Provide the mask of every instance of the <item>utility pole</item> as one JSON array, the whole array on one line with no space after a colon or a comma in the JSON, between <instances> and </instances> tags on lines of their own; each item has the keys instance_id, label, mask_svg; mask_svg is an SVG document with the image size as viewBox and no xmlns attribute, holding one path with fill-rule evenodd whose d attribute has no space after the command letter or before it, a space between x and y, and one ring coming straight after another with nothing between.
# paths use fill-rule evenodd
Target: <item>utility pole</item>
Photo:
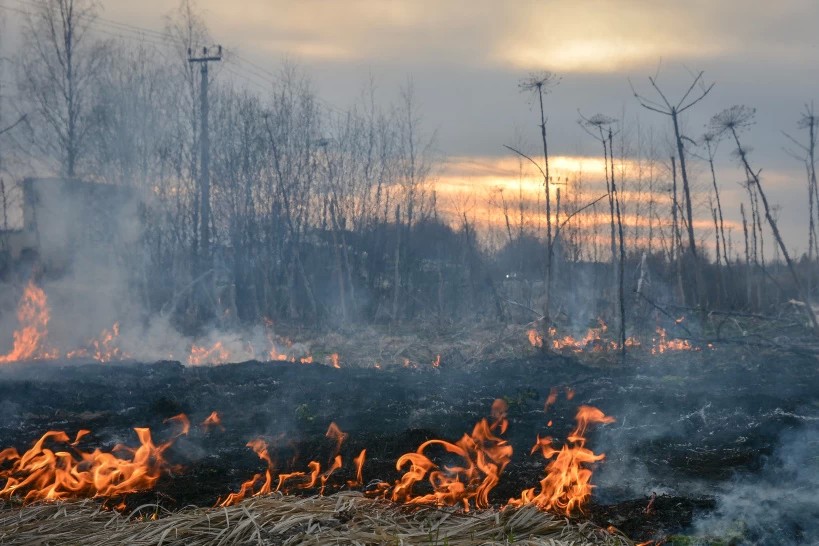
<instances>
[{"instance_id":1,"label":"utility pole","mask_svg":"<svg viewBox=\"0 0 819 546\"><path fill-rule=\"evenodd\" d=\"M200 265L203 269L199 273L204 273L210 269L210 235L209 231L210 213L209 145L209 134L208 117L209 113L208 90L208 63L222 61L222 48L219 44L214 51L208 47L202 47L200 56L194 56L194 51L188 48L188 63L201 63L200 108L200 223L199 229L200 245Z\"/></svg>"}]
</instances>

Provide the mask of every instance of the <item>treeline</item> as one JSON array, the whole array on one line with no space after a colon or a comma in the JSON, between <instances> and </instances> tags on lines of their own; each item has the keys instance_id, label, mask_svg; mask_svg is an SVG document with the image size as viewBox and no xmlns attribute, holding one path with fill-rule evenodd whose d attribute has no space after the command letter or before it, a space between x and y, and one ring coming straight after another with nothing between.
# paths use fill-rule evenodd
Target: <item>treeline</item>
<instances>
[{"instance_id":1,"label":"treeline","mask_svg":"<svg viewBox=\"0 0 819 546\"><path fill-rule=\"evenodd\" d=\"M224 61L209 64L209 184L203 183L200 64L188 62L190 54L213 42L194 6L186 0L170 15L164 31L121 39L90 0L35 0L25 12L26 30L16 61L17 96L11 102L16 116L4 115L1 157L6 172L44 172L137 188L144 202L139 252L122 250L131 293L148 311L171 314L180 328L191 330L204 324L259 321L263 317L314 324L360 321L472 320L578 322L599 314L618 326L621 339L647 315L669 306L766 312L789 299L809 301L815 288L817 193L814 155L817 120L809 108L799 123L808 137L792 139L807 172L809 206L808 253L801 259L789 256L776 224L776 213L742 142L742 131L752 122L753 110L735 106L715 116L706 134L695 137L680 132L679 119L711 91L699 74L679 99L672 100L650 79L655 97L634 93L642 106L671 120L672 149L663 153L641 129L634 139L626 122L601 115L581 117L580 125L599 142L605 163L604 186L575 174L559 179L549 167L548 93L558 82L552 74L535 75L522 81L522 89L535 95L542 152L530 155L514 146L509 149L544 180L536 204L531 194L478 196L497 218L481 224L468 203L444 204L435 189L435 140L426 132L410 83L387 108L370 83L353 106L340 110L321 101L297 67L285 66L267 88L255 93L234 84L231 48L224 49ZM735 150L747 182L741 235L727 227L714 162L720 140ZM711 178L707 191L695 187L690 164L704 165ZM2 184L3 221L7 225L15 192ZM697 229L698 196L707 196L707 229Z\"/></svg>"}]
</instances>

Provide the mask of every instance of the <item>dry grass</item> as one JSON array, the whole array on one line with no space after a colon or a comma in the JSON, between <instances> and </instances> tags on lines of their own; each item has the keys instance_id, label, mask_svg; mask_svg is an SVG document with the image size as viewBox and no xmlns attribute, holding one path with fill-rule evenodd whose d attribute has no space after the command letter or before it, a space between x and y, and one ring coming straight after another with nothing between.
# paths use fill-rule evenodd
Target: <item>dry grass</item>
<instances>
[{"instance_id":1,"label":"dry grass","mask_svg":"<svg viewBox=\"0 0 819 546\"><path fill-rule=\"evenodd\" d=\"M440 354L442 366L468 367L476 362L528 356L536 352L529 344L526 332L529 327L522 325L473 324L444 326L432 323L415 323L401 327L373 326L361 327L339 332L285 332L286 336L309 346L319 362L327 362L327 354L339 353L342 367L381 367L385 369L402 366L420 369L432 368L434 362Z\"/></svg>"},{"instance_id":2,"label":"dry grass","mask_svg":"<svg viewBox=\"0 0 819 546\"><path fill-rule=\"evenodd\" d=\"M530 507L514 510L484 510L466 514L452 510L407 507L365 498L358 493L346 492L327 497L303 498L277 495L249 500L229 508L192 508L165 514L154 505L147 505L125 515L103 509L94 501L37 504L22 508L0 505L0 544L31 545L102 545L117 544L140 545L158 544L191 546L239 544L280 545L403 545L456 546L510 544L533 546L593 545L634 546L626 537L603 530L590 523L577 523Z\"/></svg>"}]
</instances>

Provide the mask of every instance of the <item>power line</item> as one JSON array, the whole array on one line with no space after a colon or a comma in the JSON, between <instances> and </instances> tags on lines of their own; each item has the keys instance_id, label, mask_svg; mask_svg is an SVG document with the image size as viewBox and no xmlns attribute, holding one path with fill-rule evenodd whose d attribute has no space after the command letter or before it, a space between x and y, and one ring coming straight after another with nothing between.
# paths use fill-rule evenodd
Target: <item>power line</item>
<instances>
[{"instance_id":1,"label":"power line","mask_svg":"<svg viewBox=\"0 0 819 546\"><path fill-rule=\"evenodd\" d=\"M160 47L165 46L172 46L177 47L185 45L180 39L167 32L147 28L102 17L97 16L89 23L95 31L114 37L149 44ZM278 76L273 72L259 64L241 55L233 48L224 48L226 53L224 69L233 76L239 78L265 92L269 92L277 82ZM0 8L23 15L30 16L34 15L31 11L27 11L24 7L33 8L38 7L36 3L26 0L16 0L19 5L11 6L0 3ZM338 114L344 114L344 111L323 98L316 96L316 100L330 110ZM231 64L236 70L229 69L227 64Z\"/></svg>"}]
</instances>

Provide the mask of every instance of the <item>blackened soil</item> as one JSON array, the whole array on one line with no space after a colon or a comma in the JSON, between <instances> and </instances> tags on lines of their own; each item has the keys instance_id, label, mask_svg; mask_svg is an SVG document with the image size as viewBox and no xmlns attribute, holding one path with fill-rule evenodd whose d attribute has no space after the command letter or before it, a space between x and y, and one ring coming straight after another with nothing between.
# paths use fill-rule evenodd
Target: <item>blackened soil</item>
<instances>
[{"instance_id":1,"label":"blackened soil","mask_svg":"<svg viewBox=\"0 0 819 546\"><path fill-rule=\"evenodd\" d=\"M265 467L245 443L260 436L269 440L281 471L304 470L309 459L326 464L333 454L333 442L323 436L332 420L350 435L340 452L348 464L332 478L328 491L337 490L352 476L349 461L366 447L365 481L397 479L395 460L433 437L456 441L489 412L493 399L504 398L510 405L508 438L515 450L514 457L490 498L499 505L528 487L537 487L545 466L540 455L528 455L538 433L563 440L572 429L577 406L590 403L618 419L616 423L591 429L587 446L608 456L595 470L596 493L586 515L602 526L613 525L639 540L684 531L697 514L714 509L713 491L737 473L756 473L784 430L798 429L819 413L816 397L819 387L816 360L760 354L752 356L720 348L712 351L670 354L618 363L583 364L572 358L543 354L524 359L489 362L467 367L454 358L439 368L385 370L255 362L209 367L185 367L176 362L96 364L34 363L0 367L0 446L27 449L45 430L66 430L70 435L83 427L94 432L80 444L87 448L137 443L132 427L150 427L159 442L176 430L164 420L183 412L194 422L190 435L178 439L167 456L180 470L163 478L155 491L126 498L128 505L157 500L171 509L190 504L211 505ZM198 424L214 409L222 416L224 429L205 430ZM552 386L561 389L558 402L544 414L544 403ZM652 490L660 493L648 513L645 509ZM576 393L567 400L566 386Z\"/></svg>"}]
</instances>

